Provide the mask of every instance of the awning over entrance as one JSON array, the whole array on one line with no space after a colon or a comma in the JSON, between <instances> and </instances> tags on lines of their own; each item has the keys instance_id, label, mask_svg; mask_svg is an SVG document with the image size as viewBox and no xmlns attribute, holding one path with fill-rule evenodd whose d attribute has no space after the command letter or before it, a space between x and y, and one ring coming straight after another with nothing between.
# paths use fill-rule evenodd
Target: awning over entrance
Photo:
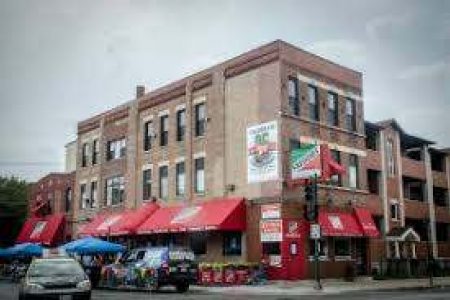
<instances>
[{"instance_id":1,"label":"awning over entrance","mask_svg":"<svg viewBox=\"0 0 450 300\"><path fill-rule=\"evenodd\" d=\"M125 235L134 234L137 228L145 221L156 211L159 209L159 205L153 202L142 205L139 209L134 210L130 210L119 213L106 213L97 215L92 221L81 228L78 233L79 236L90 236Z\"/></svg>"},{"instance_id":2,"label":"awning over entrance","mask_svg":"<svg viewBox=\"0 0 450 300\"><path fill-rule=\"evenodd\" d=\"M358 237L363 236L363 232L361 228L353 214L341 212L330 212L320 211L318 220L321 227L323 237L324 236L330 236L353 237Z\"/></svg>"},{"instance_id":3,"label":"awning over entrance","mask_svg":"<svg viewBox=\"0 0 450 300\"><path fill-rule=\"evenodd\" d=\"M243 198L219 198L199 203L192 206L177 206L160 208L146 221L137 229L137 234L163 233L166 232L206 231L215 230L240 231L245 230L246 224L245 203Z\"/></svg>"},{"instance_id":4,"label":"awning over entrance","mask_svg":"<svg viewBox=\"0 0 450 300\"><path fill-rule=\"evenodd\" d=\"M375 238L380 236L379 230L378 230L372 217L372 214L367 209L361 208L355 208L355 215L361 227L364 234L364 236Z\"/></svg>"},{"instance_id":5,"label":"awning over entrance","mask_svg":"<svg viewBox=\"0 0 450 300\"><path fill-rule=\"evenodd\" d=\"M28 242L35 243L40 243L46 245L53 245L57 240L62 238L64 231L64 224L65 218L64 214L54 214L43 217L32 217L27 220L23 226L20 233L16 240L17 243L24 243Z\"/></svg>"}]
</instances>

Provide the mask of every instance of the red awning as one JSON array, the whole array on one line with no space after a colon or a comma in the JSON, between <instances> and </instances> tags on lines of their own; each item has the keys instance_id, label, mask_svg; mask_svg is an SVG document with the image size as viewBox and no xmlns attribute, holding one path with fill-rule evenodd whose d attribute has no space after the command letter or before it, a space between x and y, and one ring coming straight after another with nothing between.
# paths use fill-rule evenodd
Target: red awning
<instances>
[{"instance_id":1,"label":"red awning","mask_svg":"<svg viewBox=\"0 0 450 300\"><path fill-rule=\"evenodd\" d=\"M318 220L321 227L322 235L325 236L332 236L355 237L362 236L363 234L361 228L353 214L341 212L328 212L320 211Z\"/></svg>"},{"instance_id":2,"label":"red awning","mask_svg":"<svg viewBox=\"0 0 450 300\"><path fill-rule=\"evenodd\" d=\"M355 208L355 215L360 225L365 236L372 237L376 238L380 236L379 230L378 230L372 217L372 214L367 209L363 208Z\"/></svg>"},{"instance_id":3,"label":"red awning","mask_svg":"<svg viewBox=\"0 0 450 300\"><path fill-rule=\"evenodd\" d=\"M42 217L33 217L27 220L23 226L21 231L16 241L18 243L23 243L27 242L40 243L46 245L54 245L58 240L62 238L64 231L64 224L65 218L64 214L55 214Z\"/></svg>"},{"instance_id":4,"label":"red awning","mask_svg":"<svg viewBox=\"0 0 450 300\"><path fill-rule=\"evenodd\" d=\"M240 231L245 230L246 224L245 203L243 198L220 198L218 199L213 199L191 206L177 206L160 208L146 221L137 229L137 234L143 234L168 232L202 231L217 230Z\"/></svg>"},{"instance_id":5,"label":"red awning","mask_svg":"<svg viewBox=\"0 0 450 300\"><path fill-rule=\"evenodd\" d=\"M155 203L148 203L135 210L129 210L119 213L109 213L99 214L93 218L93 220L80 228L78 232L78 236L92 236L123 235L134 234L137 228L145 221L156 211L159 209L159 205Z\"/></svg>"}]
</instances>

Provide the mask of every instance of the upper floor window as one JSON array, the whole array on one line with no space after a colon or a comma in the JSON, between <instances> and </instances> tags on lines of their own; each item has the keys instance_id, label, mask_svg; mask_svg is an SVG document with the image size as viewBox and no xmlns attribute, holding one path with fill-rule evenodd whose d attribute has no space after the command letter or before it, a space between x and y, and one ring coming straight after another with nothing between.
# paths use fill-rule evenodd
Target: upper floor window
<instances>
[{"instance_id":1,"label":"upper floor window","mask_svg":"<svg viewBox=\"0 0 450 300\"><path fill-rule=\"evenodd\" d=\"M338 186L342 186L342 180L341 175L337 174L336 174L332 176L331 176L330 180L332 185ZM330 149L331 156L334 161L340 164L341 162L341 156L339 151L337 150L332 149L331 151Z\"/></svg>"},{"instance_id":2,"label":"upper floor window","mask_svg":"<svg viewBox=\"0 0 450 300\"><path fill-rule=\"evenodd\" d=\"M119 204L123 202L125 197L125 192L124 177L120 175L121 176L116 176L106 179L106 203L108 206L111 205L115 205Z\"/></svg>"},{"instance_id":3,"label":"upper floor window","mask_svg":"<svg viewBox=\"0 0 450 300\"><path fill-rule=\"evenodd\" d=\"M310 85L308 87L308 93L309 113L309 118L312 120L319 121L319 111L318 96L317 87Z\"/></svg>"},{"instance_id":4,"label":"upper floor window","mask_svg":"<svg viewBox=\"0 0 450 300\"><path fill-rule=\"evenodd\" d=\"M80 184L80 208L83 209L87 208L89 203L89 199L87 191L87 187L86 184Z\"/></svg>"},{"instance_id":5,"label":"upper floor window","mask_svg":"<svg viewBox=\"0 0 450 300\"><path fill-rule=\"evenodd\" d=\"M148 151L151 149L152 145L152 140L154 136L153 123L152 121L149 121L144 123L144 132L143 141L144 151Z\"/></svg>"},{"instance_id":6,"label":"upper floor window","mask_svg":"<svg viewBox=\"0 0 450 300\"><path fill-rule=\"evenodd\" d=\"M294 149L299 149L301 148L301 144L299 140L295 139L289 139L289 151L296 150Z\"/></svg>"},{"instance_id":7,"label":"upper floor window","mask_svg":"<svg viewBox=\"0 0 450 300\"><path fill-rule=\"evenodd\" d=\"M204 157L195 159L195 192L200 194L205 192L205 183L204 164Z\"/></svg>"},{"instance_id":8,"label":"upper floor window","mask_svg":"<svg viewBox=\"0 0 450 300\"><path fill-rule=\"evenodd\" d=\"M169 126L169 119L168 115L164 115L160 117L160 146L165 146L168 144Z\"/></svg>"},{"instance_id":9,"label":"upper floor window","mask_svg":"<svg viewBox=\"0 0 450 300\"><path fill-rule=\"evenodd\" d=\"M68 212L71 210L72 200L73 195L72 190L70 187L66 189L65 194L65 211Z\"/></svg>"},{"instance_id":10,"label":"upper floor window","mask_svg":"<svg viewBox=\"0 0 450 300\"><path fill-rule=\"evenodd\" d=\"M182 110L177 111L177 131L176 140L179 141L184 141L185 132L186 120L186 116L185 109L180 109Z\"/></svg>"},{"instance_id":11,"label":"upper floor window","mask_svg":"<svg viewBox=\"0 0 450 300\"><path fill-rule=\"evenodd\" d=\"M386 147L387 163L388 173L390 176L394 176L395 174L395 169L394 150L393 141L390 139L389 138L386 142Z\"/></svg>"},{"instance_id":12,"label":"upper floor window","mask_svg":"<svg viewBox=\"0 0 450 300\"><path fill-rule=\"evenodd\" d=\"M90 207L92 208L97 207L98 199L98 186L97 181L93 181L91 182L90 191Z\"/></svg>"},{"instance_id":13,"label":"upper floor window","mask_svg":"<svg viewBox=\"0 0 450 300\"><path fill-rule=\"evenodd\" d=\"M168 197L169 188L168 181L168 166L161 166L159 169L159 195L161 199L167 199Z\"/></svg>"},{"instance_id":14,"label":"upper floor window","mask_svg":"<svg viewBox=\"0 0 450 300\"><path fill-rule=\"evenodd\" d=\"M99 153L100 152L99 147L99 143L98 139L95 139L93 142L92 160L92 165L94 165L98 163Z\"/></svg>"},{"instance_id":15,"label":"upper floor window","mask_svg":"<svg viewBox=\"0 0 450 300\"><path fill-rule=\"evenodd\" d=\"M120 139L107 142L107 160L118 159L124 157L126 153L126 140L127 139L124 138Z\"/></svg>"},{"instance_id":16,"label":"upper floor window","mask_svg":"<svg viewBox=\"0 0 450 300\"><path fill-rule=\"evenodd\" d=\"M176 164L176 195L179 196L184 196L185 192L185 164L184 162L180 162Z\"/></svg>"},{"instance_id":17,"label":"upper floor window","mask_svg":"<svg viewBox=\"0 0 450 300\"><path fill-rule=\"evenodd\" d=\"M81 166L86 168L88 160L89 144L87 143L83 143L82 148L82 149Z\"/></svg>"},{"instance_id":18,"label":"upper floor window","mask_svg":"<svg viewBox=\"0 0 450 300\"><path fill-rule=\"evenodd\" d=\"M401 220L400 219L400 206L397 200L392 200L390 205L390 209L391 219L395 221Z\"/></svg>"},{"instance_id":19,"label":"upper floor window","mask_svg":"<svg viewBox=\"0 0 450 300\"><path fill-rule=\"evenodd\" d=\"M143 200L147 200L151 198L152 194L152 171L151 169L147 169L143 171L143 186L142 184L143 192Z\"/></svg>"},{"instance_id":20,"label":"upper floor window","mask_svg":"<svg viewBox=\"0 0 450 300\"><path fill-rule=\"evenodd\" d=\"M355 188L355 189L359 187L358 172L358 159L357 155L351 154L350 153L349 158L348 173L349 183L349 187L351 188Z\"/></svg>"},{"instance_id":21,"label":"upper floor window","mask_svg":"<svg viewBox=\"0 0 450 300\"><path fill-rule=\"evenodd\" d=\"M327 96L328 108L328 112L327 117L328 125L333 126L338 126L338 121L339 123L338 116L338 98L337 94L330 92L329 91Z\"/></svg>"},{"instance_id":22,"label":"upper floor window","mask_svg":"<svg viewBox=\"0 0 450 300\"><path fill-rule=\"evenodd\" d=\"M348 98L346 100L346 129L350 131L356 131L356 121L355 104L355 100Z\"/></svg>"},{"instance_id":23,"label":"upper floor window","mask_svg":"<svg viewBox=\"0 0 450 300\"><path fill-rule=\"evenodd\" d=\"M203 136L205 135L206 119L206 108L205 103L202 103L195 105L195 136Z\"/></svg>"},{"instance_id":24,"label":"upper floor window","mask_svg":"<svg viewBox=\"0 0 450 300\"><path fill-rule=\"evenodd\" d=\"M299 116L300 114L300 107L299 86L299 82L297 78L293 77L289 77L288 82L288 93L289 107L290 113Z\"/></svg>"}]
</instances>

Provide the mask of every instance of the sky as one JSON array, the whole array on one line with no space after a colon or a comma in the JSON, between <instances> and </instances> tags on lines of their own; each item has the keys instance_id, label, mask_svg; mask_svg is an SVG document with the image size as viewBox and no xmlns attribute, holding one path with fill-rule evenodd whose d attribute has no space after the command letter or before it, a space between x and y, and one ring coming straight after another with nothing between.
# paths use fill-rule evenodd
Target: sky
<instances>
[{"instance_id":1,"label":"sky","mask_svg":"<svg viewBox=\"0 0 450 300\"><path fill-rule=\"evenodd\" d=\"M147 88L154 89L271 41L280 39L363 73L363 89L366 120L373 121L396 118L405 131L435 141L438 147L450 147L450 1L443 0L403 1L334 0L296 1L291 0L207 1L94 0L80 1L40 0L0 0L0 175L13 175L32 181L52 171L63 171L65 144L75 139L77 122L132 99L137 84L145 84Z\"/></svg>"}]
</instances>

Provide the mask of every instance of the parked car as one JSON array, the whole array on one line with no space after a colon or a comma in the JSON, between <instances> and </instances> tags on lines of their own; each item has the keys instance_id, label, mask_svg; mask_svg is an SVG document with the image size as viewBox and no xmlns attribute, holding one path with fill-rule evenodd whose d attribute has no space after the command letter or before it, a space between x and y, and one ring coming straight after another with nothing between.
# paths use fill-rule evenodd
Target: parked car
<instances>
[{"instance_id":1,"label":"parked car","mask_svg":"<svg viewBox=\"0 0 450 300\"><path fill-rule=\"evenodd\" d=\"M20 284L19 291L19 300L23 300L39 298L44 299L74 299L87 300L91 299L91 283L80 265L75 259L69 258L61 258L44 258L34 259L31 263L27 271Z\"/></svg>"},{"instance_id":2,"label":"parked car","mask_svg":"<svg viewBox=\"0 0 450 300\"><path fill-rule=\"evenodd\" d=\"M144 274L140 276L143 282L154 290L158 290L162 286L170 285L175 286L178 292L185 292L189 289L189 285L197 282L198 264L195 260L194 253L190 250L183 248L155 247L149 248L140 248L125 252L121 259L124 265L129 269L140 270L139 274Z\"/></svg>"}]
</instances>

